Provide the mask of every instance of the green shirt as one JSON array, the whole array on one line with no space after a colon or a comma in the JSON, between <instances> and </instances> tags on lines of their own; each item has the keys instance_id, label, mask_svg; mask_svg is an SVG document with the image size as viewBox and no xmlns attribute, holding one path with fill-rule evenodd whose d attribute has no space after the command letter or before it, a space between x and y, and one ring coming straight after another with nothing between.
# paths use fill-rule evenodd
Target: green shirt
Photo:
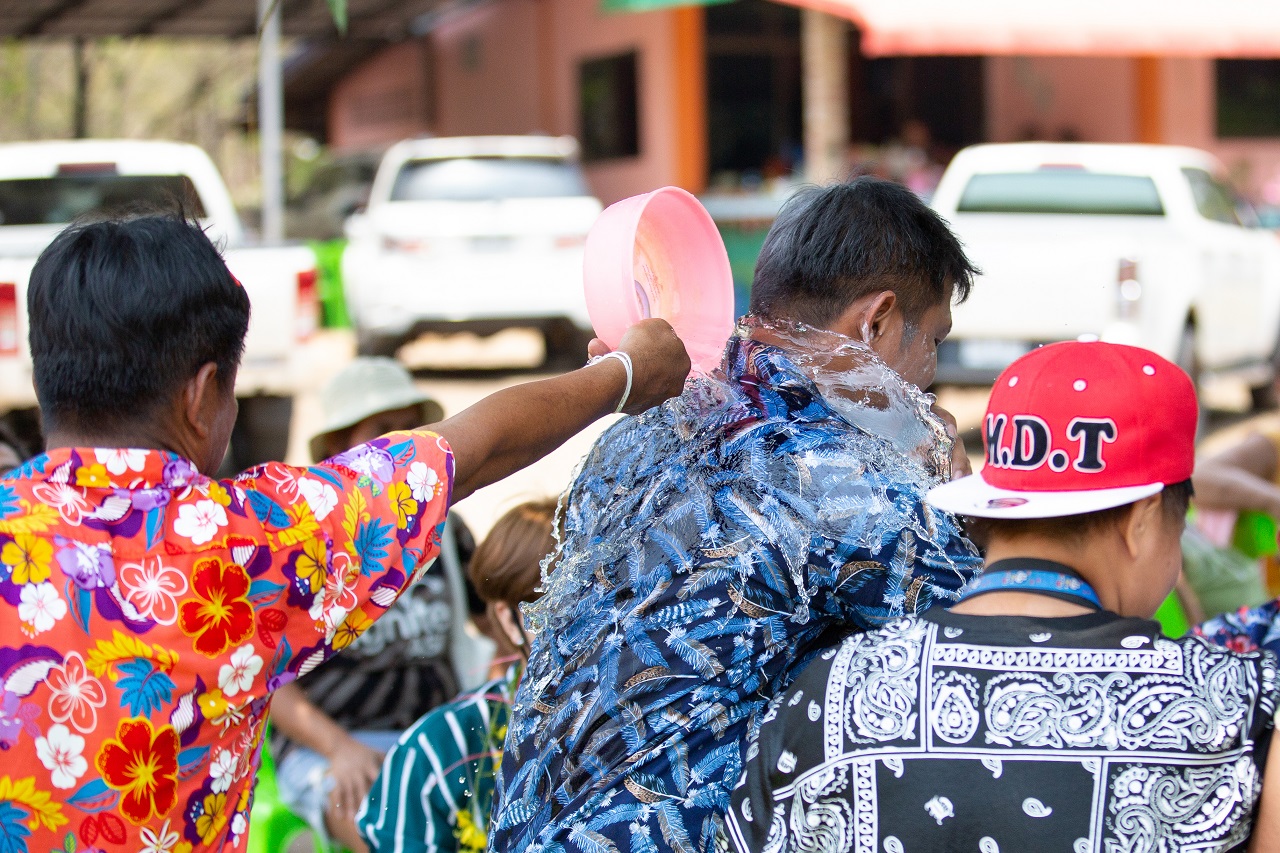
<instances>
[{"instance_id":1,"label":"green shirt","mask_svg":"<svg viewBox=\"0 0 1280 853\"><path fill-rule=\"evenodd\" d=\"M500 761L513 692L519 673L514 666L504 678L496 679L424 715L406 731L385 758L382 769L356 816L356 826L372 851L393 851L397 853L484 850L494 789L496 765Z\"/></svg>"}]
</instances>

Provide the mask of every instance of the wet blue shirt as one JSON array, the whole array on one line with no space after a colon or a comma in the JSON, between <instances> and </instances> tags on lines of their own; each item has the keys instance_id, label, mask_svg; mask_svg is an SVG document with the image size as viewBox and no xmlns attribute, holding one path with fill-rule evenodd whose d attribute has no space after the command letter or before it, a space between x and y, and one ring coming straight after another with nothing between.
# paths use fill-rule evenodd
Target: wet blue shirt
<instances>
[{"instance_id":1,"label":"wet blue shirt","mask_svg":"<svg viewBox=\"0 0 1280 853\"><path fill-rule=\"evenodd\" d=\"M587 852L708 851L742 766L741 746L770 699L790 682L814 652L844 636L950 599L981 563L951 517L922 504L923 493L938 480L886 438L852 425L783 351L740 332L727 349L721 379L693 381L682 396L640 417L621 420L601 437L572 487L564 519L565 539L543 598L527 612L535 634L528 669L516 696L501 771L499 805L491 824L490 850Z\"/></svg>"}]
</instances>

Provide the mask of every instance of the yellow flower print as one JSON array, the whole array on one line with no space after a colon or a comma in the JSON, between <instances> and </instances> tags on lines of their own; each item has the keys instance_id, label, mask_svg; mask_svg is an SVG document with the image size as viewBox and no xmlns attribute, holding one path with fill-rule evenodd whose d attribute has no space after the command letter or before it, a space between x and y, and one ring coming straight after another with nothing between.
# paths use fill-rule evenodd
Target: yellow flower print
<instances>
[{"instance_id":1,"label":"yellow flower print","mask_svg":"<svg viewBox=\"0 0 1280 853\"><path fill-rule=\"evenodd\" d=\"M225 813L226 801L226 793L214 793L205 797L203 803L203 814L196 820L196 829L204 844L209 845L214 843L224 830L228 822L228 817Z\"/></svg>"},{"instance_id":2,"label":"yellow flower print","mask_svg":"<svg viewBox=\"0 0 1280 853\"><path fill-rule=\"evenodd\" d=\"M200 695L197 700L199 706L206 719L215 720L223 716L230 708L230 704L220 689L215 689Z\"/></svg>"},{"instance_id":3,"label":"yellow flower print","mask_svg":"<svg viewBox=\"0 0 1280 853\"><path fill-rule=\"evenodd\" d=\"M411 521L416 515L418 511L418 501L412 496L412 491L408 484L401 482L395 482L388 487L387 495L396 513L398 529L407 529Z\"/></svg>"},{"instance_id":4,"label":"yellow flower print","mask_svg":"<svg viewBox=\"0 0 1280 853\"><path fill-rule=\"evenodd\" d=\"M53 555L53 545L46 539L29 534L17 534L11 542L6 543L0 551L0 560L11 569L13 583L20 585L30 583L39 583L48 579L51 573L50 567Z\"/></svg>"},{"instance_id":5,"label":"yellow flower print","mask_svg":"<svg viewBox=\"0 0 1280 853\"><path fill-rule=\"evenodd\" d=\"M231 502L231 497L229 492L216 481L209 481L207 484L207 496L216 503L224 507L230 506Z\"/></svg>"},{"instance_id":6,"label":"yellow flower print","mask_svg":"<svg viewBox=\"0 0 1280 853\"><path fill-rule=\"evenodd\" d=\"M351 612L338 628L333 641L333 649L338 650L344 649L352 643L372 625L372 620L361 610L356 610Z\"/></svg>"},{"instance_id":7,"label":"yellow flower print","mask_svg":"<svg viewBox=\"0 0 1280 853\"><path fill-rule=\"evenodd\" d=\"M298 556L296 564L296 573L299 580L307 582L312 593L317 593L323 588L327 573L327 545L323 539L317 537L305 540L303 544L303 552Z\"/></svg>"},{"instance_id":8,"label":"yellow flower print","mask_svg":"<svg viewBox=\"0 0 1280 853\"><path fill-rule=\"evenodd\" d=\"M83 488L108 488L112 485L106 469L103 464L96 463L89 465L84 465L76 470L76 485Z\"/></svg>"}]
</instances>

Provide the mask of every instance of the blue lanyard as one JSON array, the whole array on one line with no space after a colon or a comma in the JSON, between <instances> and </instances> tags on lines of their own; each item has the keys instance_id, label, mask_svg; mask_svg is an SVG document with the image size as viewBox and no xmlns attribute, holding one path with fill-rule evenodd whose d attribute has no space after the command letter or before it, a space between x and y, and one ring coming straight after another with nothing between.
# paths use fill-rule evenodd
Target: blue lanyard
<instances>
[{"instance_id":1,"label":"blue lanyard","mask_svg":"<svg viewBox=\"0 0 1280 853\"><path fill-rule=\"evenodd\" d=\"M1099 610L1103 609L1100 599L1089 584L1065 566L1050 561L1026 558L997 561L985 569L983 574L973 580L961 590L960 597L962 601L981 594L1000 591L1020 591L1048 595Z\"/></svg>"}]
</instances>

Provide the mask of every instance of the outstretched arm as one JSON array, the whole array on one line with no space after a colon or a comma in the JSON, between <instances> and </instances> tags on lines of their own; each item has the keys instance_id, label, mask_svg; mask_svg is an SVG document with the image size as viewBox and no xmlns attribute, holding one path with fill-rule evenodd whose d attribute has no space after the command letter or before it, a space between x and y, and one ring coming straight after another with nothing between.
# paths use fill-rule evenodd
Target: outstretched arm
<instances>
[{"instance_id":1,"label":"outstretched arm","mask_svg":"<svg viewBox=\"0 0 1280 853\"><path fill-rule=\"evenodd\" d=\"M626 370L620 361L612 358L554 378L523 384L496 393L431 428L447 440L454 455L453 502L534 462L601 417L614 411L625 390ZM691 365L686 350L669 324L661 320L646 320L629 329L617 349L630 355L635 372L625 412L636 414L680 393ZM599 342L593 342L593 353L606 351Z\"/></svg>"},{"instance_id":2,"label":"outstretched arm","mask_svg":"<svg viewBox=\"0 0 1280 853\"><path fill-rule=\"evenodd\" d=\"M1263 777L1263 784L1258 808L1252 828L1248 853L1277 853L1280 849L1280 744L1274 742L1274 737L1269 751Z\"/></svg>"},{"instance_id":3,"label":"outstretched arm","mask_svg":"<svg viewBox=\"0 0 1280 853\"><path fill-rule=\"evenodd\" d=\"M1257 510L1280 518L1280 488L1273 481L1277 468L1277 456L1275 444L1263 434L1253 433L1238 444L1218 455L1197 462L1193 480L1197 504L1202 507L1227 510Z\"/></svg>"}]
</instances>

